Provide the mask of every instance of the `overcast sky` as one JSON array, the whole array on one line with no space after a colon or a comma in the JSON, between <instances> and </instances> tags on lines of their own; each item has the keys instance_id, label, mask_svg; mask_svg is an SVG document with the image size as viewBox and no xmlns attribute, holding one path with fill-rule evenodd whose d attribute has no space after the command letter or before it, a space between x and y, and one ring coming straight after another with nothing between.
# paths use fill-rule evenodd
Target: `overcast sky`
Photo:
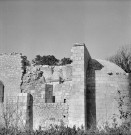
<instances>
[{"instance_id":1,"label":"overcast sky","mask_svg":"<svg viewBox=\"0 0 131 135\"><path fill-rule=\"evenodd\" d=\"M93 58L98 58L103 59L115 53L115 52L121 45L131 44L131 0L68 0L0 0L0 53L20 52L27 56L29 59L33 59L37 54L44 55L53 55L57 58L70 57L70 50L74 43L85 43L90 53Z\"/></svg>"}]
</instances>

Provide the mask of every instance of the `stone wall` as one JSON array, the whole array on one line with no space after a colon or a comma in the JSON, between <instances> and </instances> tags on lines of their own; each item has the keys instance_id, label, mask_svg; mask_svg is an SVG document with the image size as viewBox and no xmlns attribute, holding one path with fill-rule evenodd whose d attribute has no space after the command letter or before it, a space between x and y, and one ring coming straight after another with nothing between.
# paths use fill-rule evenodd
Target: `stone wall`
<instances>
[{"instance_id":1,"label":"stone wall","mask_svg":"<svg viewBox=\"0 0 131 135\"><path fill-rule=\"evenodd\" d=\"M96 121L97 125L99 128L103 128L108 122L109 126L113 126L114 122L114 119L118 126L122 124L124 122L126 122L130 120L129 112L131 111L131 106L130 108L131 102L130 91L131 87L130 85L129 76L119 67L112 63L102 60L92 60L91 65L89 72L87 81L88 93L89 93L88 100L89 101L88 104L89 105L88 110L89 122L89 124L93 123L93 121Z\"/></svg>"},{"instance_id":2,"label":"stone wall","mask_svg":"<svg viewBox=\"0 0 131 135\"><path fill-rule=\"evenodd\" d=\"M13 126L15 124L20 127L23 125L23 127L29 129L29 128L32 129L33 124L32 119L33 121L32 112L32 103L30 102L33 102L28 94L24 93L25 94L20 94L21 92L21 88L23 73L22 61L23 59L21 54L13 53L9 54L1 54L0 57L0 96L1 100L0 105L0 124L3 123L3 126L5 121L3 118L3 115L9 114L7 115L12 115L10 118L10 124ZM8 120L9 122L9 118L5 120Z\"/></svg>"},{"instance_id":3,"label":"stone wall","mask_svg":"<svg viewBox=\"0 0 131 135\"><path fill-rule=\"evenodd\" d=\"M85 110L86 104L86 97L84 96L86 92L86 73L90 56L84 44L75 44L71 50L72 54L71 58L73 59L72 80L72 87L71 96L69 104L69 126L77 125L75 126L80 127L81 125L86 126L85 124L86 118L86 108Z\"/></svg>"},{"instance_id":4,"label":"stone wall","mask_svg":"<svg viewBox=\"0 0 131 135\"><path fill-rule=\"evenodd\" d=\"M33 99L32 95L31 95L27 93L19 93L17 99L18 99L16 103L18 103L18 109L19 115L18 113L20 121L19 126L21 128L28 130L32 130L33 128Z\"/></svg>"},{"instance_id":5,"label":"stone wall","mask_svg":"<svg viewBox=\"0 0 131 135\"><path fill-rule=\"evenodd\" d=\"M23 71L21 67L22 67L22 62L21 64L22 59L20 54L14 54L6 55L8 54L4 54L0 55L0 80L3 84L4 86L4 98L5 96L4 100L6 97L7 96L12 96L17 94L21 92L20 87L21 83L22 73Z\"/></svg>"},{"instance_id":6,"label":"stone wall","mask_svg":"<svg viewBox=\"0 0 131 135\"><path fill-rule=\"evenodd\" d=\"M26 93L20 93L16 96L10 97L8 97L8 99L5 103L1 103L0 106L1 107L0 110L0 127L5 126L6 128L13 127L23 130L32 130L33 128L33 99L31 95Z\"/></svg>"},{"instance_id":7,"label":"stone wall","mask_svg":"<svg viewBox=\"0 0 131 135\"><path fill-rule=\"evenodd\" d=\"M58 66L54 67L48 66L42 66L30 67L27 69L27 73L25 74L23 78L23 82L21 86L22 92L29 93L33 96L34 103L41 102L45 101L45 93L46 85L52 85L53 91L53 96L57 96L55 98L55 102L64 102L64 99L60 98L65 96L62 95L67 91L68 94L71 89L72 75L72 66L70 65L66 65L68 66Z\"/></svg>"},{"instance_id":8,"label":"stone wall","mask_svg":"<svg viewBox=\"0 0 131 135\"><path fill-rule=\"evenodd\" d=\"M69 101L71 96L72 86L72 65L68 65L64 66L54 66L56 67L48 66L35 66L30 67L27 69L27 73L23 76L23 82L21 86L22 92L29 93L33 96L33 127L34 129L38 129L40 126L42 129L46 128L52 124L59 124L57 125L64 124L68 125L68 117Z\"/></svg>"},{"instance_id":9,"label":"stone wall","mask_svg":"<svg viewBox=\"0 0 131 135\"><path fill-rule=\"evenodd\" d=\"M52 126L55 125L67 125L68 123L68 113L69 105L66 103L48 103L40 102L42 103L35 104L33 107L33 120L34 126L33 124L33 129L38 129L40 126L42 129L46 129L49 128L52 124Z\"/></svg>"},{"instance_id":10,"label":"stone wall","mask_svg":"<svg viewBox=\"0 0 131 135\"><path fill-rule=\"evenodd\" d=\"M46 86L50 84L44 84L43 83L44 87L43 91L41 91L42 95L42 97L37 97L34 95L33 109L33 127L34 129L38 129L40 125L42 128L42 129L46 128L52 124L59 124L57 125L64 124L68 125L68 115L69 103L71 95L70 94L72 89L71 84L72 83L66 82L65 82L61 84L55 84L55 88L52 84L53 92L53 97L55 97L55 99L54 103L49 102L45 102L45 96Z\"/></svg>"},{"instance_id":11,"label":"stone wall","mask_svg":"<svg viewBox=\"0 0 131 135\"><path fill-rule=\"evenodd\" d=\"M57 84L55 85L53 94L55 97L55 102L58 103L64 103L64 102L69 104L70 100L72 95L71 96L72 86L72 81L68 81L66 82L65 82L61 84Z\"/></svg>"},{"instance_id":12,"label":"stone wall","mask_svg":"<svg viewBox=\"0 0 131 135\"><path fill-rule=\"evenodd\" d=\"M127 74L119 67L112 63L102 60L98 60L92 59L85 45L83 44L75 44L71 49L72 54L71 58L73 61L73 63L68 65L62 66L33 66L27 67L26 73L23 75L22 64L22 59L20 54L12 54L8 55L6 54L0 55L0 114L2 114L2 107L7 100L11 103L17 101L18 97L22 101L19 105L22 109L22 117L25 122L26 127L32 129L30 128L38 129L39 127L46 128L52 124L63 124L67 125L71 127L75 124L79 128L82 124L86 129L92 125L102 127L106 122L113 126L114 118L119 126L122 122L126 122L130 121L131 101L130 93L131 85L131 74ZM16 96L22 92L22 95ZM28 95L31 93L32 97Z\"/></svg>"}]
</instances>

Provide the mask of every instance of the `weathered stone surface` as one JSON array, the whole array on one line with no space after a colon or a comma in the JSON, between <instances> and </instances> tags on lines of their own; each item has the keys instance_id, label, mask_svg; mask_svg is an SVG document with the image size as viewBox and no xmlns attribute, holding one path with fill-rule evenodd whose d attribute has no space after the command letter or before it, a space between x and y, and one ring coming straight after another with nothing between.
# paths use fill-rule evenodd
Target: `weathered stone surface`
<instances>
[{"instance_id":1,"label":"weathered stone surface","mask_svg":"<svg viewBox=\"0 0 131 135\"><path fill-rule=\"evenodd\" d=\"M33 113L34 111L33 115L34 115L33 117L34 125L33 125L34 127L32 128L37 129L39 128L40 125L41 127L41 128L45 129L49 127L51 124L54 125L59 125L63 124L67 125L68 123L68 111L69 107L68 104L64 103L48 103L40 102L42 103L35 104L33 107Z\"/></svg>"},{"instance_id":2,"label":"weathered stone surface","mask_svg":"<svg viewBox=\"0 0 131 135\"><path fill-rule=\"evenodd\" d=\"M85 100L86 100L85 96L84 96L86 92L86 73L88 65L88 63L91 58L84 44L80 45L81 44L75 44L72 49L72 56L71 56L73 60L72 75L72 86L71 97L69 101L69 125L71 126L75 125L80 127L81 125L86 126L85 122L86 120L86 104Z\"/></svg>"},{"instance_id":3,"label":"weathered stone surface","mask_svg":"<svg viewBox=\"0 0 131 135\"><path fill-rule=\"evenodd\" d=\"M6 126L10 127L12 126L19 129L24 130L32 130L33 128L33 99L31 95L26 93L19 93L17 96L9 97L8 98L3 104L0 104L0 126L3 127L1 126ZM6 124L8 125L5 125Z\"/></svg>"},{"instance_id":4,"label":"weathered stone surface","mask_svg":"<svg viewBox=\"0 0 131 135\"><path fill-rule=\"evenodd\" d=\"M4 98L5 100L6 96L12 96L21 92L20 87L22 81L21 79L23 70L22 69L22 62L21 64L22 59L20 54L10 54L12 55L2 54L4 55L0 55L0 81L3 83L4 87Z\"/></svg>"},{"instance_id":5,"label":"weathered stone surface","mask_svg":"<svg viewBox=\"0 0 131 135\"><path fill-rule=\"evenodd\" d=\"M92 63L90 69L88 73L87 82L87 87L89 92L91 92L90 96L88 97L89 102L88 103L89 106L93 104L93 102L95 106L94 109L90 107L90 111L93 115L93 112L96 112L95 119L96 117L97 125L98 127L102 127L107 123L111 126L113 126L113 120L116 119L116 123L119 125L128 120L123 115L123 118L121 113L124 113L126 116L126 114L131 111L129 105L130 107L131 102L130 101L130 91L131 87L129 86L129 82L128 75L126 75L124 71L119 67L112 63L108 62L104 60L92 60ZM93 100L89 100L90 98Z\"/></svg>"},{"instance_id":6,"label":"weathered stone surface","mask_svg":"<svg viewBox=\"0 0 131 135\"><path fill-rule=\"evenodd\" d=\"M130 95L131 83L131 74L127 74L120 68L114 64L103 60L98 60L92 59L89 53L84 44L75 44L71 50L72 55L71 56L73 63L68 65L62 66L41 66L31 66L27 67L25 75L23 74L22 65L22 59L20 54L4 54L0 55L0 116L2 113L2 108L4 104L10 103L10 108L14 109L15 105L13 104L11 107L11 103L16 103L19 98L19 106L22 110L22 117L24 121L27 128L32 128L37 129L41 126L43 128L48 128L52 124L64 124L72 127L74 125L79 126L83 125L86 129L94 124L96 126L101 127L107 122L111 127L113 124L113 119L115 118L119 126L122 122L126 122L131 120L130 115L126 119L126 115L131 111L131 99ZM0 119L0 124L2 123L2 119Z\"/></svg>"}]
</instances>

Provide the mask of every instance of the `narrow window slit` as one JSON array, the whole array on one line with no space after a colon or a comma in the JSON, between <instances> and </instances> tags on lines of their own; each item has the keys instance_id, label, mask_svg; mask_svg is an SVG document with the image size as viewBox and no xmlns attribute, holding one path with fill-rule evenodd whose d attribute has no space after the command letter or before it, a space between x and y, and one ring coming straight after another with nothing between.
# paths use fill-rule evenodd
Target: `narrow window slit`
<instances>
[{"instance_id":1,"label":"narrow window slit","mask_svg":"<svg viewBox=\"0 0 131 135\"><path fill-rule=\"evenodd\" d=\"M66 103L66 99L64 99L64 103Z\"/></svg>"}]
</instances>

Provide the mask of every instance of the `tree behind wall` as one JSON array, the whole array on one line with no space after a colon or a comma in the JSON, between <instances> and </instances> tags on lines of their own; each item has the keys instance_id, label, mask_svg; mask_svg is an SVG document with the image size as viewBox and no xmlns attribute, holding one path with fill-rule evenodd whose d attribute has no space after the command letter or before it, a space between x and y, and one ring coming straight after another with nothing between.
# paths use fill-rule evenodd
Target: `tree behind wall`
<instances>
[{"instance_id":1,"label":"tree behind wall","mask_svg":"<svg viewBox=\"0 0 131 135\"><path fill-rule=\"evenodd\" d=\"M107 58L107 60L108 60L114 63L120 67L127 73L131 73L131 45L125 45L127 46L122 46L116 53L116 54Z\"/></svg>"},{"instance_id":2,"label":"tree behind wall","mask_svg":"<svg viewBox=\"0 0 131 135\"><path fill-rule=\"evenodd\" d=\"M36 58L32 60L33 65L57 65L59 61L59 60L54 57L53 55L49 55L45 56L36 55Z\"/></svg>"},{"instance_id":3,"label":"tree behind wall","mask_svg":"<svg viewBox=\"0 0 131 135\"><path fill-rule=\"evenodd\" d=\"M50 65L48 66L62 65L71 64L72 62L73 61L69 58L65 58L65 57L60 60L55 58L55 56L51 55L44 56L36 55L35 59L32 60L32 64L35 65Z\"/></svg>"},{"instance_id":4,"label":"tree behind wall","mask_svg":"<svg viewBox=\"0 0 131 135\"><path fill-rule=\"evenodd\" d=\"M72 62L73 61L69 58L65 58L65 56L62 60L61 58L60 65L62 65L71 64Z\"/></svg>"}]
</instances>

